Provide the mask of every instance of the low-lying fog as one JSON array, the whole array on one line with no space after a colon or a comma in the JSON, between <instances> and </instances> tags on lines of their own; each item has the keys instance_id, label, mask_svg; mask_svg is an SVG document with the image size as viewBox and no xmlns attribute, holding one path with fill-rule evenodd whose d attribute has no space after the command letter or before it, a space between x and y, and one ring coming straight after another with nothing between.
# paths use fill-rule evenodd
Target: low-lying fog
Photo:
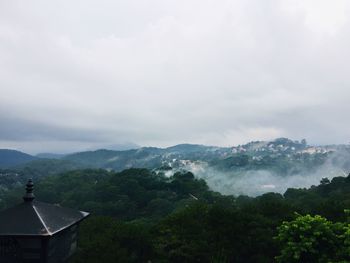
<instances>
[{"instance_id":1,"label":"low-lying fog","mask_svg":"<svg viewBox=\"0 0 350 263\"><path fill-rule=\"evenodd\" d=\"M318 185L323 177L330 179L336 176L345 176L344 172L341 170L321 170L312 174L303 174L284 176L286 177L265 170L249 171L241 173L223 173L210 168L196 173L195 172L196 177L205 179L211 189L219 192L223 194L243 195L256 196L268 192L273 192L284 193L289 188L308 188L313 185Z\"/></svg>"},{"instance_id":2,"label":"low-lying fog","mask_svg":"<svg viewBox=\"0 0 350 263\"><path fill-rule=\"evenodd\" d=\"M217 191L223 194L234 195L243 195L256 196L268 192L275 192L283 194L288 188L308 188L314 185L319 185L322 178L327 177L330 181L333 177L342 176L347 176L348 172L344 167L344 162L348 160L348 156L340 156L342 161L335 166L333 160L335 156L334 155L322 165L318 167L312 172L303 172L299 174L287 175L282 175L266 170L252 170L241 172L223 172L208 166L206 163L190 163L184 168L194 173L197 178L203 178L212 190Z\"/></svg>"}]
</instances>

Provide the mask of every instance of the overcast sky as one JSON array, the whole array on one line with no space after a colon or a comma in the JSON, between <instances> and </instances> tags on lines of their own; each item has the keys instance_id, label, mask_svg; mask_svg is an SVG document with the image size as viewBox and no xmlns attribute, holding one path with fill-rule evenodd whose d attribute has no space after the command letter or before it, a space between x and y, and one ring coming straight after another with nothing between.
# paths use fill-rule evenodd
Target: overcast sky
<instances>
[{"instance_id":1,"label":"overcast sky","mask_svg":"<svg viewBox=\"0 0 350 263\"><path fill-rule=\"evenodd\" d=\"M32 153L45 152L70 152L132 142L144 146L168 146L179 143L196 143L225 146L235 145L254 140L264 140L278 137L303 138L314 144L349 143L350 139L350 15L350 1L344 0L280 0L94 0L60 0L55 1L39 0L30 1L2 0L0 4L0 148L12 148Z\"/></svg>"}]
</instances>

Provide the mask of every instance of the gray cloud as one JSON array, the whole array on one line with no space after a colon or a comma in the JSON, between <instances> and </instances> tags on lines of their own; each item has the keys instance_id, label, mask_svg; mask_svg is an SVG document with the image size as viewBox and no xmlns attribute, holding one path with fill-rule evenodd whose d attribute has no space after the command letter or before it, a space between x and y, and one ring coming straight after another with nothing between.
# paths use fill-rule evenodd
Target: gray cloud
<instances>
[{"instance_id":1,"label":"gray cloud","mask_svg":"<svg viewBox=\"0 0 350 263\"><path fill-rule=\"evenodd\" d=\"M163 146L183 142L230 145L257 139L267 139L283 136L299 139L304 137L316 144L347 143L350 127L345 115L350 109L348 101L350 79L347 69L350 41L348 14L350 5L347 1L306 0L299 3L292 1L225 0L215 1L156 0L144 1L46 1L40 0L33 2L15 0L0 2L0 110L1 114L0 147L18 147L31 152L41 151L46 145L46 151L91 147L98 144L132 142L142 145Z\"/></svg>"}]
</instances>

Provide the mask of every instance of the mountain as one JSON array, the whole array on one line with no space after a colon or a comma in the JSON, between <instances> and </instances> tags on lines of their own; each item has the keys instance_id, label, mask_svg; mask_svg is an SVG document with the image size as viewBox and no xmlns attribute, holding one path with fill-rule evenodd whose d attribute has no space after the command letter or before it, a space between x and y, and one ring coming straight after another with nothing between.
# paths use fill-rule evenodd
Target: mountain
<instances>
[{"instance_id":1,"label":"mountain","mask_svg":"<svg viewBox=\"0 0 350 263\"><path fill-rule=\"evenodd\" d=\"M66 155L67 154L63 154L49 153L40 153L35 155L37 156L35 157L46 159L60 159Z\"/></svg>"},{"instance_id":2,"label":"mountain","mask_svg":"<svg viewBox=\"0 0 350 263\"><path fill-rule=\"evenodd\" d=\"M37 159L37 158L33 156L19 151L6 149L0 149L0 168L8 168L17 165L26 163L33 160Z\"/></svg>"},{"instance_id":3,"label":"mountain","mask_svg":"<svg viewBox=\"0 0 350 263\"><path fill-rule=\"evenodd\" d=\"M273 158L284 156L293 159L292 156L296 155L307 149L310 151L314 148L307 147L306 142L293 141L286 138L280 138L273 141L266 142L258 141L233 147L220 147L191 144L181 144L166 148L146 147L122 151L118 151L102 149L94 151L89 151L76 153L64 156L62 160L69 160L78 164L91 168L100 168L111 169L119 171L128 168L157 168L166 166L174 168L182 168L190 163L197 162L203 162L212 166L216 166L221 169L232 169L232 158L237 159L247 158L257 166L263 157L267 156ZM316 149L315 152L327 152L323 149ZM239 162L238 166L243 166L244 162Z\"/></svg>"},{"instance_id":4,"label":"mountain","mask_svg":"<svg viewBox=\"0 0 350 263\"><path fill-rule=\"evenodd\" d=\"M117 151L124 151L129 150L142 148L138 145L130 142L131 143L127 143L111 144L105 145L103 148L112 150Z\"/></svg>"},{"instance_id":5,"label":"mountain","mask_svg":"<svg viewBox=\"0 0 350 263\"><path fill-rule=\"evenodd\" d=\"M31 178L36 179L45 176L54 175L62 173L68 171L85 168L85 166L80 165L74 162L68 160L54 159L48 159L42 158L44 159L37 159L21 164L11 167L11 170L17 171L19 173L24 174L27 178Z\"/></svg>"},{"instance_id":6,"label":"mountain","mask_svg":"<svg viewBox=\"0 0 350 263\"><path fill-rule=\"evenodd\" d=\"M137 167L157 167L162 165L160 159L161 157L162 149L148 147L144 148L124 151L117 151L101 149L101 150L83 152L71 154L64 157L63 160L68 160L87 167L88 168L100 168L111 169L120 171L126 168Z\"/></svg>"},{"instance_id":7,"label":"mountain","mask_svg":"<svg viewBox=\"0 0 350 263\"><path fill-rule=\"evenodd\" d=\"M213 190L227 194L245 194L253 196L271 191L282 193L289 187L308 187L319 182L322 177L329 177L342 176L350 171L350 147L346 145L312 146L307 144L305 140L297 141L286 138L279 138L269 141L254 141L246 144L230 147L220 147L191 144L181 144L166 148L145 147L138 149L123 151L101 150L77 153L66 156L62 158L82 167L91 168L100 168L109 170L120 171L130 168L143 168L152 169L167 176L171 176L178 171L185 170L193 172L197 178L203 178Z\"/></svg>"},{"instance_id":8,"label":"mountain","mask_svg":"<svg viewBox=\"0 0 350 263\"><path fill-rule=\"evenodd\" d=\"M63 160L69 160L78 164L83 165L89 168L101 168L117 170L118 171L133 167L134 168L158 168L165 165L167 166L176 167L181 166L181 160L202 161L209 161L213 159L220 158L227 155L231 152L231 148L224 148L200 145L186 144L182 144L167 148L145 147L139 149L135 149L123 151L117 151L101 149L101 150L83 152L71 154L63 157Z\"/></svg>"},{"instance_id":9,"label":"mountain","mask_svg":"<svg viewBox=\"0 0 350 263\"><path fill-rule=\"evenodd\" d=\"M220 149L220 147L209 146L193 144L181 144L166 148L165 149L166 152L175 153L181 153L179 154L187 153L200 152L213 150L214 151L218 149Z\"/></svg>"},{"instance_id":10,"label":"mountain","mask_svg":"<svg viewBox=\"0 0 350 263\"><path fill-rule=\"evenodd\" d=\"M253 196L271 191L282 193L289 187L309 187L319 182L322 177L329 177L342 176L350 171L350 146L346 145L312 146L308 145L305 140L297 141L286 138L279 138L269 141L254 141L246 144L230 147L220 147L191 144L181 144L165 148L148 147L119 151L102 149L98 150L81 152L66 155L56 159L60 156L50 156L55 159L40 158L34 161L17 164L13 169L26 177L30 176L36 178L76 169L91 168L120 171L130 168L146 168L170 176L179 171L185 170L193 172L197 178L203 178L213 190L227 194L245 194Z\"/></svg>"},{"instance_id":11,"label":"mountain","mask_svg":"<svg viewBox=\"0 0 350 263\"><path fill-rule=\"evenodd\" d=\"M85 150L88 151L95 151L101 149L106 149L116 151L125 151L127 150L138 149L142 147L132 142L127 142L125 143L108 143L98 144L100 145L96 148L97 147L90 147Z\"/></svg>"}]
</instances>

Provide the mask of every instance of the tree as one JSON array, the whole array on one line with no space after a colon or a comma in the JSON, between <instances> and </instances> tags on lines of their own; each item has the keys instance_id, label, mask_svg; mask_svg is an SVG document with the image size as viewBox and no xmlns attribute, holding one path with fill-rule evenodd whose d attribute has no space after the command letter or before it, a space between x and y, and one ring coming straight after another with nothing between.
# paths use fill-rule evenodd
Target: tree
<instances>
[{"instance_id":1,"label":"tree","mask_svg":"<svg viewBox=\"0 0 350 263\"><path fill-rule=\"evenodd\" d=\"M299 215L296 219L289 222L284 222L278 229L278 234L275 238L280 244L281 248L280 255L276 257L277 262L321 262L349 262L350 236L349 225L341 223L333 223L325 218L318 215L314 216L308 215L303 216Z\"/></svg>"},{"instance_id":2,"label":"tree","mask_svg":"<svg viewBox=\"0 0 350 263\"><path fill-rule=\"evenodd\" d=\"M302 139L301 142L302 146L305 147L307 146L307 142L306 139Z\"/></svg>"},{"instance_id":3,"label":"tree","mask_svg":"<svg viewBox=\"0 0 350 263\"><path fill-rule=\"evenodd\" d=\"M121 222L109 217L92 217L84 222L81 226L79 240L79 250L71 262L78 263L119 262L146 262L152 258L152 242L149 233L148 227L144 224L137 222L129 223Z\"/></svg>"},{"instance_id":4,"label":"tree","mask_svg":"<svg viewBox=\"0 0 350 263\"><path fill-rule=\"evenodd\" d=\"M323 177L320 181L320 184L323 185L329 184L330 182L330 181L326 176L324 179Z\"/></svg>"}]
</instances>

